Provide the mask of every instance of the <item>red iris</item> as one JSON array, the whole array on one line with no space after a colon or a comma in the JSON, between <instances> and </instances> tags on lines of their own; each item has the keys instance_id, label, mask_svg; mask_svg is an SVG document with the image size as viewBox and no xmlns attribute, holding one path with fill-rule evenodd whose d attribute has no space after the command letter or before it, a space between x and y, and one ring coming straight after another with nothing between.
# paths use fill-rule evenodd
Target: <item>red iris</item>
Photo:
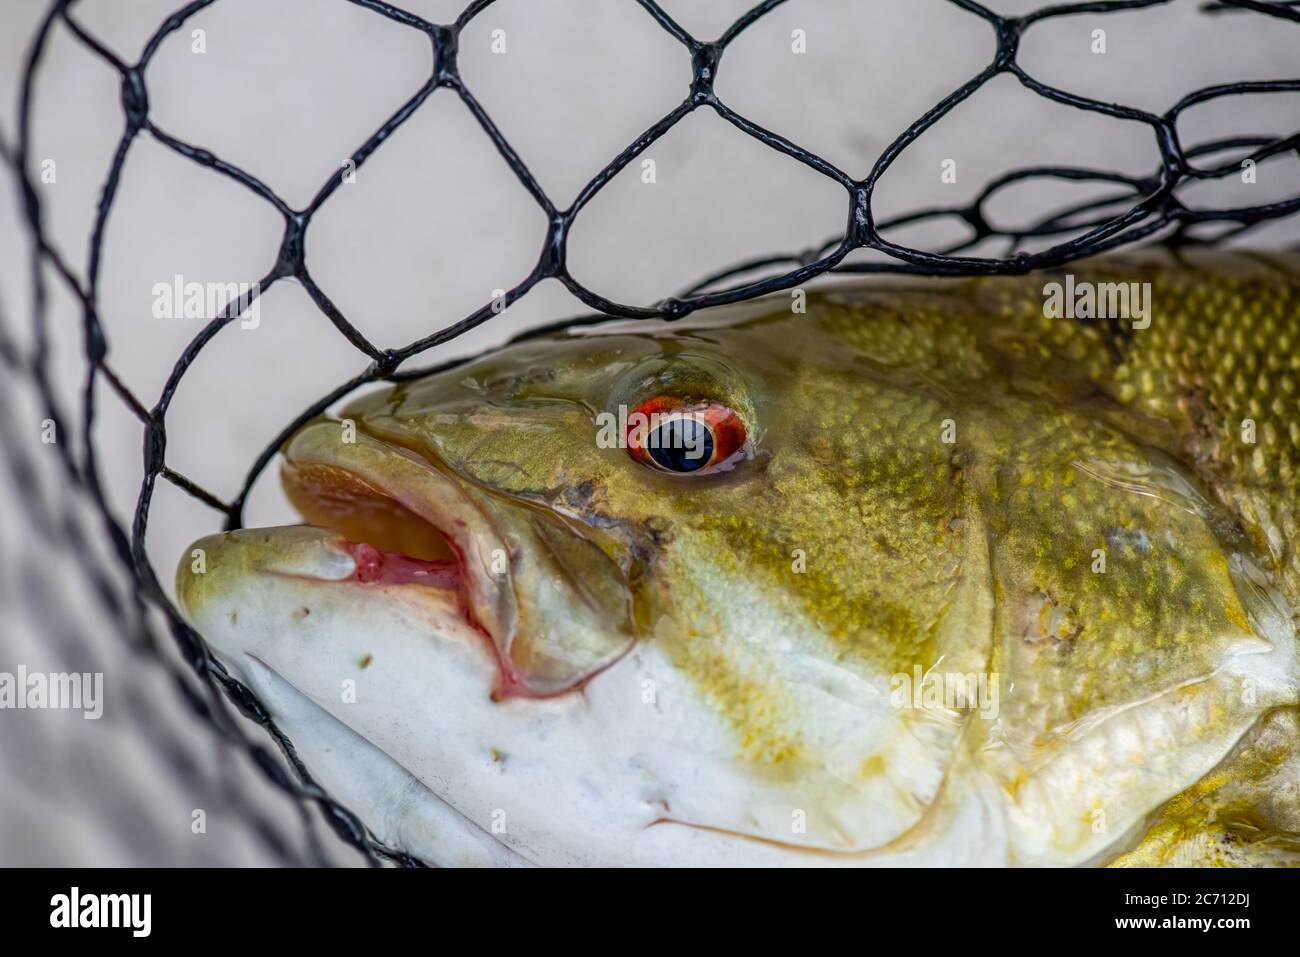
<instances>
[{"instance_id":1,"label":"red iris","mask_svg":"<svg viewBox=\"0 0 1300 957\"><path fill-rule=\"evenodd\" d=\"M747 449L747 431L738 414L728 407L714 402L691 403L672 396L658 396L642 403L628 415L626 439L629 452L635 460L657 470L677 474L707 474L730 469L743 457Z\"/></svg>"}]
</instances>

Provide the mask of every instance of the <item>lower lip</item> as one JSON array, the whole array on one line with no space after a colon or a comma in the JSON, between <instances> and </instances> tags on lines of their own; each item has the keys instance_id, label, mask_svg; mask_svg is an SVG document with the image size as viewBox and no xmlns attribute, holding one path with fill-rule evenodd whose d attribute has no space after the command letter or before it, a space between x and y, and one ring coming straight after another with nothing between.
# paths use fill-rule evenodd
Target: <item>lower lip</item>
<instances>
[{"instance_id":1,"label":"lower lip","mask_svg":"<svg viewBox=\"0 0 1300 957\"><path fill-rule=\"evenodd\" d=\"M380 549L366 543L349 542L344 546L354 560L356 570L351 580L364 584L393 585L421 585L449 591L459 591L461 576L460 562L456 560L424 560ZM467 624L480 633L498 665L498 685L492 696L497 700L514 697L529 698L541 698L554 696L539 694L530 688L508 661L502 655L486 629L478 623L468 605L462 599L461 605Z\"/></svg>"}]
</instances>

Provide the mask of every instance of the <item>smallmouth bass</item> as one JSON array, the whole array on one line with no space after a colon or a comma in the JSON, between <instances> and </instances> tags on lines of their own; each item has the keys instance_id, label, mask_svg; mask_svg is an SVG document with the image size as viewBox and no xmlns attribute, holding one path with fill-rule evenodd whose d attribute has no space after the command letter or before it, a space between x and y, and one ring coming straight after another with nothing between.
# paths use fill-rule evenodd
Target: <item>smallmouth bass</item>
<instances>
[{"instance_id":1,"label":"smallmouth bass","mask_svg":"<svg viewBox=\"0 0 1300 957\"><path fill-rule=\"evenodd\" d=\"M669 321L614 321L533 335L444 371L363 396L301 429L284 447L283 486L307 525L231 532L202 539L203 571L185 556L176 579L181 608L232 671L259 694L320 780L383 840L434 863L659 865L1278 864L1300 862L1300 352L1300 255L1146 251L1077 263L1054 274L950 280L864 281L809 294L804 314L785 295ZM1147 291L1141 320L1091 318L1119 287ZM1103 292L1071 318L1047 306L1049 283Z\"/></svg>"}]
</instances>

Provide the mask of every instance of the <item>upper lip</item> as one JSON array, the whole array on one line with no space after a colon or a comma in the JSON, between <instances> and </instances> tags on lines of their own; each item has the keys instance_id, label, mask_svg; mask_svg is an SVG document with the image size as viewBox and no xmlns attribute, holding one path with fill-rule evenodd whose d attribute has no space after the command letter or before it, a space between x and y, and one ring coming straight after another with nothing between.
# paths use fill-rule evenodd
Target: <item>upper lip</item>
<instances>
[{"instance_id":1,"label":"upper lip","mask_svg":"<svg viewBox=\"0 0 1300 957\"><path fill-rule=\"evenodd\" d=\"M493 552L505 548L492 524L466 492L463 484L440 468L429 458L358 430L353 443L340 442L339 423L323 420L307 425L290 440L285 449L284 481L288 492L308 521L328 528L354 544L373 546L385 562L408 557L384 538L395 530L376 526L385 500L396 507L393 514L410 513L407 522L423 522L445 540L454 554L459 573L456 583L469 620L488 635L496 649L506 648L517 616L509 571L493 569ZM325 466L357 481L353 489L332 489L342 504L336 514L328 497L314 498L320 476L312 474L312 466ZM346 513L349 493L355 496L355 509L350 521ZM414 535L412 528L395 528L398 537ZM428 556L416 556L414 560L429 564Z\"/></svg>"}]
</instances>

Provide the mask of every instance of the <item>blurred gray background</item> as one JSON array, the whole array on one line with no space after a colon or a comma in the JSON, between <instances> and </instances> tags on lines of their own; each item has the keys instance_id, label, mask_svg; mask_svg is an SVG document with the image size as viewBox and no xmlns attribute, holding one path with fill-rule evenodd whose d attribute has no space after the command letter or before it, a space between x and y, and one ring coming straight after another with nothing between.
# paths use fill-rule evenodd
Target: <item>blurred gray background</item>
<instances>
[{"instance_id":1,"label":"blurred gray background","mask_svg":"<svg viewBox=\"0 0 1300 957\"><path fill-rule=\"evenodd\" d=\"M112 555L59 556L42 542L35 510L9 487L0 512L0 666L106 671L105 718L91 723L69 713L0 711L0 746L10 784L0 791L0 864L260 863L361 860L265 783L238 750L218 743L184 708L150 652L133 651L98 610L76 563L96 561L114 575ZM219 0L165 40L147 73L152 119L164 130L255 174L294 207L303 207L355 149L426 81L432 57L424 34L343 0ZM539 254L546 221L457 96L438 90L325 205L308 231L307 261L315 279L348 319L380 347L397 347L453 323L526 276ZM727 105L858 176L909 123L993 59L990 25L944 0L790 0L746 30L725 52L715 89ZM773 252L796 252L842 233L847 205L842 188L699 109L643 154L655 162L655 182L643 182L639 160L620 173L578 218L569 246L573 275L598 293L629 304L649 304L730 263ZM688 94L690 55L633 0L498 0L466 27L459 50L462 78L561 209L606 162ZM175 360L205 320L154 318L154 284L165 281L253 282L273 264L283 228L273 208L237 184L176 154L144 134L133 144L105 239L99 301L113 370L150 407ZM251 460L294 414L369 363L336 332L299 285L281 281L262 298L258 328L225 327L183 380L169 415L168 463L226 500L235 494ZM1191 0L1141 10L1037 23L1024 37L1018 62L1038 80L1089 96L1161 113L1189 91L1212 83L1300 76L1300 26L1247 13L1208 16ZM882 179L873 206L878 221L908 209L969 201L993 176L1030 164L1084 165L1149 175L1159 159L1150 129L1051 103L1001 76L916 141ZM123 119L117 75L62 25L55 26L34 87L30 167L53 244L83 276L88 234ZM1178 128L1184 144L1231 135L1280 135L1300 130L1300 93L1219 100L1188 112ZM119 520L129 522L141 479L141 425L104 388L95 443L107 495ZM0 322L30 346L30 246L14 184L6 170L0 197ZM177 0L83 0L72 7L77 22L129 63ZM220 526L217 513L161 481L152 513L148 550L165 583L188 542ZM420 361L475 353L531 325L589 311L557 283L545 282L490 323ZM0 130L13 145L23 63L46 2L0 0ZM67 410L76 413L84 368L78 303L53 281L49 309L55 382ZM29 459L55 505L65 483L39 438L41 414L19 381L0 390L8 421L8 457ZM1300 194L1300 164L1294 155L1260 166L1255 184L1234 177L1187 192L1187 201L1243 207ZM989 209L998 224L1027 223L1099 189L1036 184L1008 190ZM713 39L751 4L743 0L659 0L696 38ZM272 468L253 491L248 524L293 522ZM935 250L962 234L950 226L902 230L889 239ZM401 0L396 5L441 23L456 18L463 0ZM1295 218L1255 231L1248 242L1268 249L1300 242ZM994 11L1019 14L1043 5L1036 0L991 0ZM191 813L201 802L213 812L207 834L192 834ZM71 502L92 540L99 533L96 515ZM956 183L940 182L942 163L956 161ZM792 51L793 31L804 31L807 52Z\"/></svg>"}]
</instances>

